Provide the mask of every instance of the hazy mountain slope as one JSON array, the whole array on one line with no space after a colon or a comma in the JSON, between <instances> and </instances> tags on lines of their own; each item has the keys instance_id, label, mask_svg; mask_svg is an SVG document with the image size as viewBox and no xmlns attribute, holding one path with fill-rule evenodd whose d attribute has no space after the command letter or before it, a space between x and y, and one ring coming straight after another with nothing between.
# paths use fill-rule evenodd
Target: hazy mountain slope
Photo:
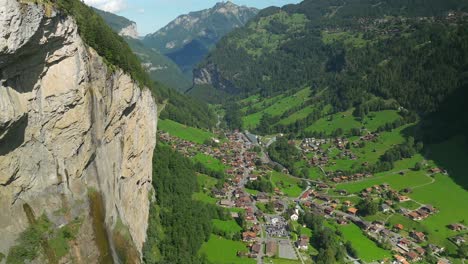
<instances>
[{"instance_id":1,"label":"hazy mountain slope","mask_svg":"<svg viewBox=\"0 0 468 264\"><path fill-rule=\"evenodd\" d=\"M185 92L189 88L191 87L192 82L184 75L176 64L170 59L163 55L158 52L148 48L139 40L135 39L127 38L125 39L133 51L140 59L145 69L148 73L152 80L156 81L163 84L168 87L173 88L181 92Z\"/></svg>"},{"instance_id":2,"label":"hazy mountain slope","mask_svg":"<svg viewBox=\"0 0 468 264\"><path fill-rule=\"evenodd\" d=\"M120 35L130 37L136 39L138 38L138 35L137 26L135 22L128 19L122 16L115 15L115 14L94 8L92 9L101 16L112 29Z\"/></svg>"},{"instance_id":3,"label":"hazy mountain slope","mask_svg":"<svg viewBox=\"0 0 468 264\"><path fill-rule=\"evenodd\" d=\"M128 20L127 18L97 9L94 9L114 31L124 36L126 41L132 50L140 59L145 69L148 73L152 80L163 84L168 87L174 88L182 92L186 91L191 85L190 79L183 75L181 71L173 61L164 55L153 49L151 49L142 44L142 42L133 36L121 33L125 33L133 24L136 29L136 24L132 21Z\"/></svg>"},{"instance_id":4,"label":"hazy mountain slope","mask_svg":"<svg viewBox=\"0 0 468 264\"><path fill-rule=\"evenodd\" d=\"M213 8L190 13L179 17L160 30L152 34L147 35L143 41L148 47L154 48L174 59L178 64L186 73L190 73L193 66L202 59L209 49L213 47L222 37L234 29L243 26L250 19L255 16L258 10L254 8L250 8L243 6L238 6L230 2L216 4Z\"/></svg>"},{"instance_id":5,"label":"hazy mountain slope","mask_svg":"<svg viewBox=\"0 0 468 264\"><path fill-rule=\"evenodd\" d=\"M199 68L194 71L195 85L202 85L205 91L207 84L230 94L249 94L259 92L265 96L307 86L321 90L326 88L331 104L340 110L359 104L371 95L397 99L405 107L422 112L434 111L443 99L460 85L460 77L468 65L466 41L468 37L466 16L467 2L433 0L424 2L356 0L340 1L318 1L306 0L300 4L266 9L244 27L233 32L221 41Z\"/></svg>"}]
</instances>

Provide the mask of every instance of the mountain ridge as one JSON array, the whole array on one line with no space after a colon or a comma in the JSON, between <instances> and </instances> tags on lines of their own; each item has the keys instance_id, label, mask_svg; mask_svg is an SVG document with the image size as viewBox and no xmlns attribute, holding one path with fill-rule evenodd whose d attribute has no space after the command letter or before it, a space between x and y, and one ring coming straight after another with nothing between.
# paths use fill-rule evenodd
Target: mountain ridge
<instances>
[{"instance_id":1,"label":"mountain ridge","mask_svg":"<svg viewBox=\"0 0 468 264\"><path fill-rule=\"evenodd\" d=\"M184 73L191 78L193 68L223 36L234 29L242 26L249 20L257 14L258 9L244 6L238 6L229 1L217 3L214 7L181 15L164 27L154 33L146 35L142 40L145 45L149 47L157 50L173 59L179 66Z\"/></svg>"}]
</instances>

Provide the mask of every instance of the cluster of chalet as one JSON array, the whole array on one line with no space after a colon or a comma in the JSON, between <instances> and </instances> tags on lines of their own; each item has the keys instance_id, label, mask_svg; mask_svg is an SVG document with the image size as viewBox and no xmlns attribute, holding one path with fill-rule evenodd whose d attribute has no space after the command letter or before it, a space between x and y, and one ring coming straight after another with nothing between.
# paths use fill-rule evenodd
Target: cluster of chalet
<instances>
[{"instance_id":1,"label":"cluster of chalet","mask_svg":"<svg viewBox=\"0 0 468 264\"><path fill-rule=\"evenodd\" d=\"M437 174L441 173L445 174L449 173L447 171L441 168L435 167L437 168L432 168L427 171L432 174Z\"/></svg>"},{"instance_id":2,"label":"cluster of chalet","mask_svg":"<svg viewBox=\"0 0 468 264\"><path fill-rule=\"evenodd\" d=\"M424 205L422 206L416 210L411 211L405 214L406 216L415 221L420 221L425 219L431 215L437 212L437 210L431 205Z\"/></svg>"},{"instance_id":3,"label":"cluster of chalet","mask_svg":"<svg viewBox=\"0 0 468 264\"><path fill-rule=\"evenodd\" d=\"M383 197L389 195L391 196L389 197L393 197L399 193L395 190L391 189L390 185L386 183L382 183L384 184L376 185L363 189L360 193L361 198L366 198L374 196L381 197Z\"/></svg>"},{"instance_id":4,"label":"cluster of chalet","mask_svg":"<svg viewBox=\"0 0 468 264\"><path fill-rule=\"evenodd\" d=\"M326 150L323 149L319 146L329 143L333 142L332 141L331 139L324 139L306 138L301 142L300 147L303 153L305 154L310 153L314 153L314 157L310 160L308 160L309 165L316 166L323 166L329 163L329 159L328 155Z\"/></svg>"},{"instance_id":5,"label":"cluster of chalet","mask_svg":"<svg viewBox=\"0 0 468 264\"><path fill-rule=\"evenodd\" d=\"M343 176L345 175L340 176L336 176L331 178L331 180L335 183L340 183L352 181L363 180L361 179L372 177L372 174L368 173L355 173L355 174L348 176Z\"/></svg>"},{"instance_id":6,"label":"cluster of chalet","mask_svg":"<svg viewBox=\"0 0 468 264\"><path fill-rule=\"evenodd\" d=\"M239 256L252 258L256 258L261 253L263 249L263 245L265 245L265 255L268 257L274 257L277 253L278 245L275 240L269 240L265 243L259 242L258 235L261 230L260 225L256 224L248 231L242 232L242 238L244 242L248 243L250 251L248 253L239 251L237 254Z\"/></svg>"},{"instance_id":7,"label":"cluster of chalet","mask_svg":"<svg viewBox=\"0 0 468 264\"><path fill-rule=\"evenodd\" d=\"M353 222L369 236L379 241L392 240L397 236L397 233L404 229L403 225L397 224L392 227L387 228L384 222L378 221L368 222L357 216L358 210L351 201L341 201L337 199L333 199L323 193L313 190L308 190L303 193L299 199L302 203L302 205L311 208L314 212L322 215L327 218L333 217L339 225L344 225ZM424 259L427 250L419 245L426 243L427 238L425 233L415 230L411 230L408 237L401 237L392 244L393 248L397 255L395 255L396 263L405 263L416 262ZM361 197L366 197L380 198L384 200L380 207L383 212L394 211L392 207L396 201L407 201L411 199L404 195L412 191L408 189L403 189L401 193L392 189L390 185L385 183L380 185L375 185L365 189L361 193ZM418 213L419 217L426 217L438 211L431 205L424 205L413 211ZM456 223L447 227L453 230L459 231L466 230L463 224ZM451 240L455 243L463 243L464 235L458 235ZM442 252L444 249L431 244L431 252ZM349 193L341 189L334 192L342 195L346 195ZM305 245L306 238L301 244ZM300 240L295 243L299 246ZM315 201L320 200L320 202Z\"/></svg>"},{"instance_id":8,"label":"cluster of chalet","mask_svg":"<svg viewBox=\"0 0 468 264\"><path fill-rule=\"evenodd\" d=\"M397 248L396 252L398 253L395 257L398 261L402 261L399 263L417 262L423 260L425 256L426 252L426 250L413 242L406 238L400 238L397 244ZM412 234L415 233L421 233L419 232L412 232Z\"/></svg>"},{"instance_id":9,"label":"cluster of chalet","mask_svg":"<svg viewBox=\"0 0 468 264\"><path fill-rule=\"evenodd\" d=\"M172 136L164 132L158 132L162 142L168 143L179 152L188 157L192 157L199 153L211 156L219 160L226 165L233 168L226 171L227 174L231 176L231 180L234 184L239 183L245 170L255 170L255 161L257 158L257 153L242 150L250 149L252 146L250 142L244 138L242 134L237 132L227 134L228 141L221 144L217 147L203 144L198 144ZM213 141L220 142L216 139L213 139Z\"/></svg>"},{"instance_id":10,"label":"cluster of chalet","mask_svg":"<svg viewBox=\"0 0 468 264\"><path fill-rule=\"evenodd\" d=\"M324 149L320 146L327 144L331 144L330 148L334 147L341 151L337 157L343 159L356 160L358 157L349 149L347 149L348 143L357 148L361 147L364 142L371 141L377 141L379 134L377 133L369 133L361 137L357 140L351 143L345 138L318 139L314 138L307 138L303 139L299 146L302 151L305 155L309 153L313 153L314 155L310 160L306 160L310 166L324 166L328 164L330 160L328 153L330 149ZM367 161L361 165L364 166L368 166ZM336 164L335 162L332 162L332 166Z\"/></svg>"},{"instance_id":11,"label":"cluster of chalet","mask_svg":"<svg viewBox=\"0 0 468 264\"><path fill-rule=\"evenodd\" d=\"M357 160L358 157L350 150L348 149L346 149L344 150L338 154L338 156L341 160L342 159ZM336 165L336 162L331 163L334 165Z\"/></svg>"},{"instance_id":12,"label":"cluster of chalet","mask_svg":"<svg viewBox=\"0 0 468 264\"><path fill-rule=\"evenodd\" d=\"M369 141L376 142L379 136L379 134L377 133L367 133L369 134L360 137L360 140L366 142L366 141L369 142Z\"/></svg>"}]
</instances>

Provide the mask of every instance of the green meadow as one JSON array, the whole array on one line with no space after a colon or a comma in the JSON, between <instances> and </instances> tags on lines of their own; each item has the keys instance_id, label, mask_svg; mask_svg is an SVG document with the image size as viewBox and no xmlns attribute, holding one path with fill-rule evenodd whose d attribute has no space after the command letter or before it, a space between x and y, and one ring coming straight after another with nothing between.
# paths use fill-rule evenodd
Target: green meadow
<instances>
[{"instance_id":1,"label":"green meadow","mask_svg":"<svg viewBox=\"0 0 468 264\"><path fill-rule=\"evenodd\" d=\"M213 205L217 203L217 199L212 197L208 194L203 192L196 192L192 194L192 199L203 202L210 204L214 204Z\"/></svg>"},{"instance_id":2,"label":"green meadow","mask_svg":"<svg viewBox=\"0 0 468 264\"><path fill-rule=\"evenodd\" d=\"M358 255L358 257L366 262L371 262L384 259L392 256L390 252L379 247L371 240L365 236L362 232L359 227L354 224L349 224L347 225L341 225L337 227L342 233L344 239L352 244Z\"/></svg>"},{"instance_id":3,"label":"green meadow","mask_svg":"<svg viewBox=\"0 0 468 264\"><path fill-rule=\"evenodd\" d=\"M238 251L248 252L248 248L244 243L236 241L229 240L215 235L211 235L210 239L202 245L199 253L206 256L208 261L212 263L221 264L255 264L257 260L245 258L241 258L236 255Z\"/></svg>"},{"instance_id":4,"label":"green meadow","mask_svg":"<svg viewBox=\"0 0 468 264\"><path fill-rule=\"evenodd\" d=\"M351 193L357 193L366 188L385 183L388 183L393 189L398 190L403 189L407 187L412 188L421 185L430 183L433 180L422 171L409 171L402 175L395 173L391 173L385 172L377 174L373 177L359 181L337 184L336 188L345 190Z\"/></svg>"},{"instance_id":5,"label":"green meadow","mask_svg":"<svg viewBox=\"0 0 468 264\"><path fill-rule=\"evenodd\" d=\"M213 224L213 228L216 229L220 230L224 232L232 234L234 233L238 233L243 230L242 229L237 223L236 221L232 220L225 221L217 219L214 219L212 220Z\"/></svg>"},{"instance_id":6,"label":"green meadow","mask_svg":"<svg viewBox=\"0 0 468 264\"><path fill-rule=\"evenodd\" d=\"M217 179L204 174L197 174L197 181L200 188L201 189L210 189L214 186L215 186L218 180Z\"/></svg>"},{"instance_id":7,"label":"green meadow","mask_svg":"<svg viewBox=\"0 0 468 264\"><path fill-rule=\"evenodd\" d=\"M363 127L370 131L375 131L379 127L387 122L391 122L399 118L399 113L395 110L385 110L377 112L372 112L367 115L362 121L358 121L358 119L352 115L354 109L350 109L344 112L341 112L324 117L318 120L313 124L306 129L306 131L325 132L323 133L330 134L340 128L346 133L353 128L359 128Z\"/></svg>"},{"instance_id":8,"label":"green meadow","mask_svg":"<svg viewBox=\"0 0 468 264\"><path fill-rule=\"evenodd\" d=\"M274 171L272 171L271 174L271 181L273 184L273 186L279 188L286 196L293 197L298 197L302 192L302 190L300 186L299 187L300 181L297 179L289 176L285 174Z\"/></svg>"},{"instance_id":9,"label":"green meadow","mask_svg":"<svg viewBox=\"0 0 468 264\"><path fill-rule=\"evenodd\" d=\"M217 137L213 133L200 129L188 126L183 125L179 123L167 119L165 120L158 120L158 129L168 133L173 136L199 144L203 144L206 140L210 140Z\"/></svg>"},{"instance_id":10,"label":"green meadow","mask_svg":"<svg viewBox=\"0 0 468 264\"><path fill-rule=\"evenodd\" d=\"M227 167L219 160L208 155L202 154L203 153L198 153L193 157L194 161L197 161L203 164L207 167L212 170L223 172Z\"/></svg>"},{"instance_id":11,"label":"green meadow","mask_svg":"<svg viewBox=\"0 0 468 264\"><path fill-rule=\"evenodd\" d=\"M243 117L242 119L244 128L248 129L252 129L256 127L260 122L261 117L266 113L272 116L280 116L285 112L290 109L301 105L306 100L310 93L310 88L306 88L299 91L295 95L286 96L282 95L278 96L258 102L252 105L252 107L261 110L257 112ZM242 110L247 110L247 107Z\"/></svg>"}]
</instances>

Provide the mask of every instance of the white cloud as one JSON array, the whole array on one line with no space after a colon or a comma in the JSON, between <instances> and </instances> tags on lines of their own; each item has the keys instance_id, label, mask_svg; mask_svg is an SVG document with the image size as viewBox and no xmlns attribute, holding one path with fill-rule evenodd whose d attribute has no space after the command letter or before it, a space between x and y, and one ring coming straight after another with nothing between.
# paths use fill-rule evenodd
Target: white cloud
<instances>
[{"instance_id":1,"label":"white cloud","mask_svg":"<svg viewBox=\"0 0 468 264\"><path fill-rule=\"evenodd\" d=\"M124 10L127 6L126 0L85 0L85 3L92 6L105 11L115 13Z\"/></svg>"},{"instance_id":2,"label":"white cloud","mask_svg":"<svg viewBox=\"0 0 468 264\"><path fill-rule=\"evenodd\" d=\"M145 13L145 9L141 8L139 10L138 8L138 13L142 14Z\"/></svg>"}]
</instances>

